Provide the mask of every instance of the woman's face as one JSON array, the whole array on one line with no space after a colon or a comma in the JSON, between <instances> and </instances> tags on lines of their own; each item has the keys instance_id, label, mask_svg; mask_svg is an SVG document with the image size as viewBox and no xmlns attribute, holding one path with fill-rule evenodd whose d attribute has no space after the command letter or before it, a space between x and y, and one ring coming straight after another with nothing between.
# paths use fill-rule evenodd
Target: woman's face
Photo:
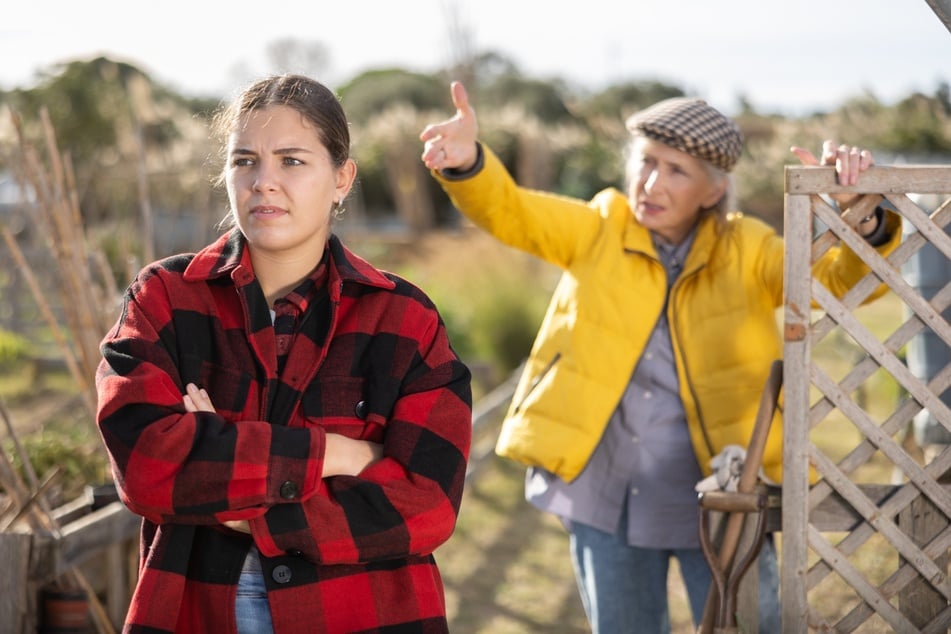
<instances>
[{"instance_id":1,"label":"woman's face","mask_svg":"<svg viewBox=\"0 0 951 634\"><path fill-rule=\"evenodd\" d=\"M340 169L333 165L316 129L297 111L287 106L272 106L243 116L229 138L225 179L229 199L236 223L256 254L319 259L328 239L331 216L335 202L343 200L353 183L357 167L350 159Z\"/></svg>"},{"instance_id":2,"label":"woman's face","mask_svg":"<svg viewBox=\"0 0 951 634\"><path fill-rule=\"evenodd\" d=\"M645 227L659 235L672 244L679 244L686 238L699 219L702 209L715 205L725 193L727 184L726 178L718 183L712 181L708 170L700 159L652 139L642 139L634 146L630 164L631 182L630 200L635 216Z\"/></svg>"}]
</instances>

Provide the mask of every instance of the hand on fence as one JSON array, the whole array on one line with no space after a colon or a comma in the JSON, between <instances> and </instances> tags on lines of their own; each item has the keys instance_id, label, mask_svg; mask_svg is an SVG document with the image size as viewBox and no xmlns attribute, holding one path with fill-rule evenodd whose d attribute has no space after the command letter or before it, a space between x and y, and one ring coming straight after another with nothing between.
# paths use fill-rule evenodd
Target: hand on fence
<instances>
[{"instance_id":1,"label":"hand on fence","mask_svg":"<svg viewBox=\"0 0 951 634\"><path fill-rule=\"evenodd\" d=\"M823 142L821 156L818 160L809 150L794 145L789 149L797 156L803 165L812 166L818 165L835 167L839 184L845 186L854 186L858 181L859 175L870 167L874 165L874 158L871 151L857 146L851 146L844 144L836 144L832 139L828 139ZM847 209L859 196L850 194L835 194L831 196L842 209Z\"/></svg>"}]
</instances>

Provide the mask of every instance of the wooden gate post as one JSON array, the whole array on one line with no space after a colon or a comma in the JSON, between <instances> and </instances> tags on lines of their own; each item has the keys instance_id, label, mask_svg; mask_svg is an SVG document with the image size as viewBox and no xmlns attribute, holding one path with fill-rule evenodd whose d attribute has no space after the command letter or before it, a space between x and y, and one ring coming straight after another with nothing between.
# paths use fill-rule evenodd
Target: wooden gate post
<instances>
[{"instance_id":1,"label":"wooden gate post","mask_svg":"<svg viewBox=\"0 0 951 634\"><path fill-rule=\"evenodd\" d=\"M34 603L29 596L27 580L30 561L32 536L28 533L0 532L0 572L0 609L0 634L19 634L27 630L27 619L31 612L31 607Z\"/></svg>"}]
</instances>

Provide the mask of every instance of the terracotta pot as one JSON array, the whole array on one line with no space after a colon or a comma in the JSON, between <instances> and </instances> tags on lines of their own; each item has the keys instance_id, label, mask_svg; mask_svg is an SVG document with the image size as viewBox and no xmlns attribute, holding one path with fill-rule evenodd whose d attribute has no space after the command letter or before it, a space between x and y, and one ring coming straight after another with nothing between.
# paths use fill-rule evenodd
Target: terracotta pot
<instances>
[{"instance_id":1,"label":"terracotta pot","mask_svg":"<svg viewBox=\"0 0 951 634\"><path fill-rule=\"evenodd\" d=\"M89 600L84 590L76 589L44 588L42 592L42 634L86 633L91 631L89 613Z\"/></svg>"}]
</instances>

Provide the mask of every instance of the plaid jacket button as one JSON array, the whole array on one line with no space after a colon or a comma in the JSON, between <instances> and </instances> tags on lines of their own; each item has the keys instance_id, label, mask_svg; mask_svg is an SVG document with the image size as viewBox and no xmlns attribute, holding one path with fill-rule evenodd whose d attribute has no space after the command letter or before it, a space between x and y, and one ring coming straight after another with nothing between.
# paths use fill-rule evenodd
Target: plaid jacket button
<instances>
[{"instance_id":1,"label":"plaid jacket button","mask_svg":"<svg viewBox=\"0 0 951 634\"><path fill-rule=\"evenodd\" d=\"M292 576L292 572L290 567L286 565L277 565L272 572L272 577L274 581L281 584L285 584L290 582Z\"/></svg>"},{"instance_id":2,"label":"plaid jacket button","mask_svg":"<svg viewBox=\"0 0 951 634\"><path fill-rule=\"evenodd\" d=\"M355 406L355 415L359 418L365 420L367 416L368 412L368 406L365 400L360 400Z\"/></svg>"},{"instance_id":3,"label":"plaid jacket button","mask_svg":"<svg viewBox=\"0 0 951 634\"><path fill-rule=\"evenodd\" d=\"M290 481L286 481L281 485L280 490L280 496L284 499L290 500L294 499L298 496L299 492L298 485L294 482Z\"/></svg>"}]
</instances>

